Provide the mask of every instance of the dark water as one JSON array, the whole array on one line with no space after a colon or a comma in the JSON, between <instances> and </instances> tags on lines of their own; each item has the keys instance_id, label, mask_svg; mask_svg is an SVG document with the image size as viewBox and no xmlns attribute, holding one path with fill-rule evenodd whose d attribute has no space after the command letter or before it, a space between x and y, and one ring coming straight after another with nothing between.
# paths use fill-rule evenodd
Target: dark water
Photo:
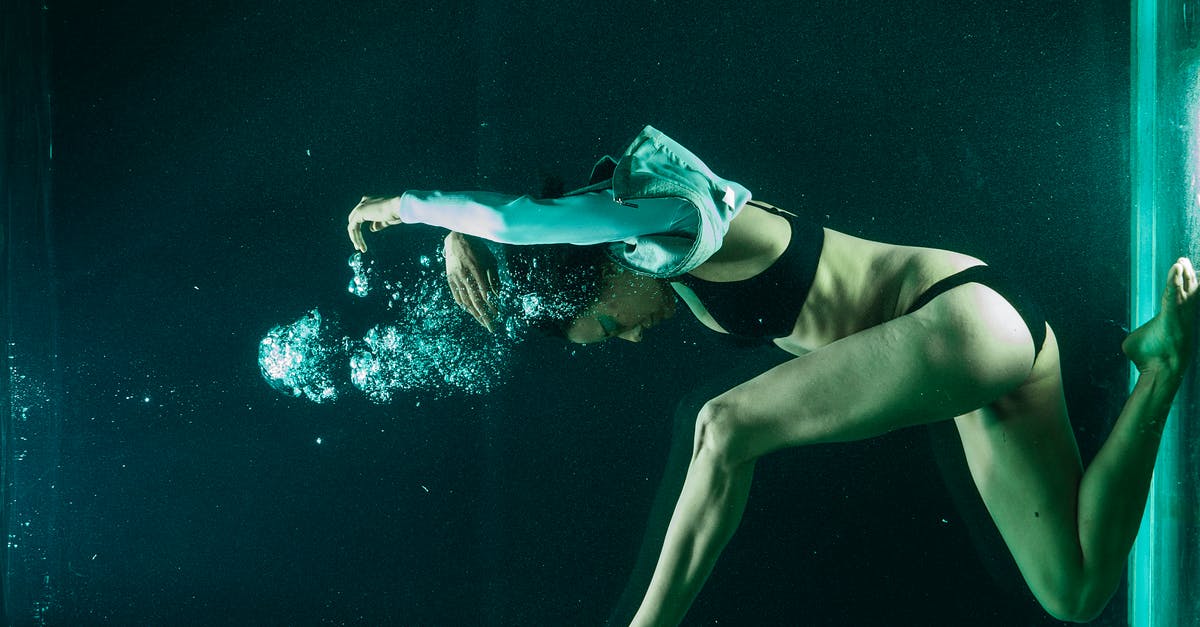
<instances>
[{"instance_id":1,"label":"dark water","mask_svg":"<svg viewBox=\"0 0 1200 627\"><path fill-rule=\"evenodd\" d=\"M335 403L318 404L278 394L260 376L256 350L266 331L320 306L359 334L389 312L347 294L345 215L360 196L423 188L535 191L548 174L581 183L597 156L621 150L643 124L655 124L760 197L857 236L964 251L1020 276L1042 301L1063 349L1070 409L1085 459L1092 455L1118 412L1127 376L1118 346L1127 317L1129 8L1119 2L806 3L578 3L50 2L5 4L5 327L9 365L5 412L5 612L12 624L230 624L601 625L616 610L637 556L672 439L701 401L785 356L730 346L682 316L642 344L579 349L538 340L513 346L506 380L487 395L400 393L381 405L350 389ZM1024 588L944 429L918 428L861 443L787 451L760 461L746 519L688 618L694 625L1054 625ZM440 236L433 228L409 227L380 235L375 255L397 281L414 280L412 259L437 252ZM1097 624L1124 625L1123 590Z\"/></svg>"}]
</instances>

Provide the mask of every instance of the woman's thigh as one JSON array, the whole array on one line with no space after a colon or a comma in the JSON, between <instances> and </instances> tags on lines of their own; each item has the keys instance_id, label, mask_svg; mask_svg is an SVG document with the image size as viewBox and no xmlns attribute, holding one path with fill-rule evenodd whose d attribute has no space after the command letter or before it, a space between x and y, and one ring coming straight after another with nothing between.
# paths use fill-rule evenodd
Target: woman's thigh
<instances>
[{"instance_id":1,"label":"woman's thigh","mask_svg":"<svg viewBox=\"0 0 1200 627\"><path fill-rule=\"evenodd\" d=\"M980 284L967 284L944 293L919 310L844 338L778 366L714 398L709 405L710 420L719 422L718 432L726 434L730 456L748 460L784 447L813 443L862 439L903 427L954 418L984 406L1019 386L1029 375L1033 356L1031 335L1014 309L1001 296Z\"/></svg>"},{"instance_id":2,"label":"woman's thigh","mask_svg":"<svg viewBox=\"0 0 1200 627\"><path fill-rule=\"evenodd\" d=\"M1081 575L1082 559L1078 533L1078 488L1083 471L1076 441L1069 421L1063 392L1057 343L1051 330L1035 369L1035 376L1016 390L988 406L957 418L956 423L972 476L985 504L1030 588L1037 595L1046 591L1069 589L1070 580Z\"/></svg>"}]
</instances>

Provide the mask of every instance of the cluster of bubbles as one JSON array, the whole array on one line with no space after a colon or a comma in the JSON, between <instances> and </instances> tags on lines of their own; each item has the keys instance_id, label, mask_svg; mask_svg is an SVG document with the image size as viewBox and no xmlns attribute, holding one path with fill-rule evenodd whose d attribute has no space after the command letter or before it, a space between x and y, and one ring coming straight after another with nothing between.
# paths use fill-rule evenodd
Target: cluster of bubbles
<instances>
[{"instance_id":1,"label":"cluster of bubbles","mask_svg":"<svg viewBox=\"0 0 1200 627\"><path fill-rule=\"evenodd\" d=\"M260 342L258 360L263 377L276 389L292 396L304 398L319 403L338 399L338 387L332 374L344 352L347 339L335 340L329 324L325 322L317 308L313 310L291 324L273 327Z\"/></svg>"},{"instance_id":2,"label":"cluster of bubbles","mask_svg":"<svg viewBox=\"0 0 1200 627\"><path fill-rule=\"evenodd\" d=\"M423 255L419 260L422 269L416 283L404 287L384 281L388 295L388 307L399 315L396 322L377 325L369 330L350 356L351 382L375 402L388 402L396 391L418 390L438 396L453 390L474 394L485 394L504 377L510 336L508 332L491 334L457 306L449 292L443 273L431 270L433 260Z\"/></svg>"},{"instance_id":3,"label":"cluster of bubbles","mask_svg":"<svg viewBox=\"0 0 1200 627\"><path fill-rule=\"evenodd\" d=\"M538 267L546 260L534 257L516 265L523 270L515 270L512 264L502 264L502 275L509 279L502 284L499 301L508 308L509 320L515 324L509 325L518 332L525 326L543 320L562 320L574 317L598 296L594 285L596 270L567 258L561 258L548 262L553 268Z\"/></svg>"},{"instance_id":4,"label":"cluster of bubbles","mask_svg":"<svg viewBox=\"0 0 1200 627\"><path fill-rule=\"evenodd\" d=\"M499 333L491 334L457 306L450 295L443 272L434 269L434 259L421 255L419 276L403 282L380 281L371 260L356 252L347 262L353 273L348 289L355 297L367 297L382 283L390 321L374 325L360 340L343 335L335 318L323 316L316 308L290 324L274 326L259 343L259 364L263 377L276 389L288 395L320 403L337 400L349 384L377 403L387 403L399 392L420 392L436 398L455 392L484 395L505 378L508 349L520 326L502 314Z\"/></svg>"},{"instance_id":5,"label":"cluster of bubbles","mask_svg":"<svg viewBox=\"0 0 1200 627\"><path fill-rule=\"evenodd\" d=\"M370 279L374 274L374 270L371 263L368 261L365 268L363 254L355 252L350 258L348 264L353 271L353 276L348 287L348 291L353 295L361 298L369 295L370 291Z\"/></svg>"}]
</instances>

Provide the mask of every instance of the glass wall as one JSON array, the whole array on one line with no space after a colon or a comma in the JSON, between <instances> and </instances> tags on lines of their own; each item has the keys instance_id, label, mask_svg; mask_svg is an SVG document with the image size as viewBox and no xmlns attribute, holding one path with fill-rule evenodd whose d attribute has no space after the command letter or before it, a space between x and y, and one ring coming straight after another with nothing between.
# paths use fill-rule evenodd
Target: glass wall
<instances>
[{"instance_id":1,"label":"glass wall","mask_svg":"<svg viewBox=\"0 0 1200 627\"><path fill-rule=\"evenodd\" d=\"M0 245L4 267L0 288L0 330L3 335L5 370L0 377L0 480L3 491L0 515L6 542L0 558L0 596L6 624L43 624L59 590L63 505L59 475L65 401L61 380L59 274L53 230L51 159L52 154L49 50L42 12L32 3L7 3L0 12L0 175Z\"/></svg>"},{"instance_id":2,"label":"glass wall","mask_svg":"<svg viewBox=\"0 0 1200 627\"><path fill-rule=\"evenodd\" d=\"M1134 3L1134 94L1132 105L1135 127L1132 144L1133 199L1131 316L1137 325L1155 315L1163 288L1162 270L1183 254L1196 259L1200 232L1200 23L1200 3L1189 0L1148 0ZM1196 471L1200 456L1195 369L1185 382L1166 426L1143 523L1130 563L1130 625L1139 626L1200 625L1200 480Z\"/></svg>"},{"instance_id":3,"label":"glass wall","mask_svg":"<svg viewBox=\"0 0 1200 627\"><path fill-rule=\"evenodd\" d=\"M639 345L568 346L547 338L485 338L449 302L440 282L440 232L417 226L375 234L368 262L374 290L353 296L345 216L361 196L425 188L539 193L551 181L581 185L599 155L621 151L643 124L655 124L760 198L857 237L962 251L1005 269L1042 302L1062 348L1068 404L1085 461L1104 440L1127 393L1128 367L1118 347L1129 326L1131 12L1128 2L992 0L956 3L815 1L742 3L586 2L63 2L3 1L3 341L4 615L11 624L271 624L618 625L637 599L655 524L700 403L787 356L731 344L681 314ZM784 451L761 461L743 525L687 619L695 625L1055 625L1028 592L973 486L952 425L902 430L870 441ZM263 338L315 311L338 367L330 396L280 393L259 364ZM352 380L349 354L378 328L421 329L432 319L470 350L435 345L429 367L369 390ZM1096 624L1125 625L1128 596L1123 589ZM474 355L481 371L451 370L456 355Z\"/></svg>"}]
</instances>

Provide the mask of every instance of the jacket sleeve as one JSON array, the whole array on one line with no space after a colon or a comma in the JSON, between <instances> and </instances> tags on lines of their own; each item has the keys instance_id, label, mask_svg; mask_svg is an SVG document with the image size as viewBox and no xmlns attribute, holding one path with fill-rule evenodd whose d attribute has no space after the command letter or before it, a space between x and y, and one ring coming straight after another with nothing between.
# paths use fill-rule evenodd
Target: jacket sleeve
<instances>
[{"instance_id":1,"label":"jacket sleeve","mask_svg":"<svg viewBox=\"0 0 1200 627\"><path fill-rule=\"evenodd\" d=\"M590 193L551 199L539 199L480 191L464 192L406 191L400 199L399 217L406 223L424 223L506 244L541 244L564 243L585 245L621 241L644 235L694 230L697 222L695 209L687 201L680 199L641 199L625 204L614 201L611 191Z\"/></svg>"}]
</instances>

